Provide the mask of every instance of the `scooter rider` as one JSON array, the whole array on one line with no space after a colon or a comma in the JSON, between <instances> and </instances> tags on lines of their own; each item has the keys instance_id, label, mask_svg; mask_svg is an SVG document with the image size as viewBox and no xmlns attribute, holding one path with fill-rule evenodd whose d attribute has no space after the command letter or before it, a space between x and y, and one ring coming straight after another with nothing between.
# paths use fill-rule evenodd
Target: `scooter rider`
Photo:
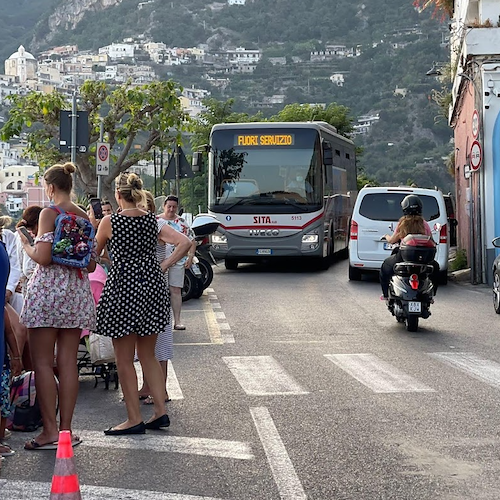
<instances>
[{"instance_id":1,"label":"scooter rider","mask_svg":"<svg viewBox=\"0 0 500 500\"><path fill-rule=\"evenodd\" d=\"M386 258L380 269L380 281L382 289L382 294L381 299L385 300L388 298L389 284L394 272L394 264L404 261L399 251L399 242L409 234L424 234L432 237L431 228L427 222L423 219L422 214L423 205L421 199L416 195L412 194L407 196L402 200L401 204L403 215L399 220L396 229L392 235L386 234L384 237L389 244L398 244L390 256ZM431 264L434 270L430 278L434 286L434 294L437 289L437 278L439 270L439 264L434 260Z\"/></svg>"}]
</instances>

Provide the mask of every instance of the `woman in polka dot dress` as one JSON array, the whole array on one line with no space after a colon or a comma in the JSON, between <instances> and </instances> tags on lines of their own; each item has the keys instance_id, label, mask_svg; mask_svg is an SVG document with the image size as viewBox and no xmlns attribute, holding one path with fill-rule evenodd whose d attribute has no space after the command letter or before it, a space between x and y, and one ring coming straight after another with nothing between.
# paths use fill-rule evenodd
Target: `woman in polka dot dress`
<instances>
[{"instance_id":1,"label":"woman in polka dot dress","mask_svg":"<svg viewBox=\"0 0 500 500\"><path fill-rule=\"evenodd\" d=\"M128 419L124 422L103 432L108 435L141 434L147 429L157 429L168 426L170 422L164 404L166 393L162 370L155 356L155 346L158 333L164 331L169 320L168 299L164 272L188 252L191 244L189 239L166 225L160 229L154 215L137 207L144 204L145 196L140 178L134 173L122 173L117 181L115 197L121 209L120 213L104 217L100 223L96 237L97 243L97 255L107 243L113 255L113 264L104 287L97 309L97 322L95 333L112 337L120 382L126 404ZM154 415L148 422L143 422L140 410L136 372L133 363L135 347L144 370L154 401ZM159 264L156 257L156 247L158 240L175 245L175 250L168 259Z\"/></svg>"}]
</instances>

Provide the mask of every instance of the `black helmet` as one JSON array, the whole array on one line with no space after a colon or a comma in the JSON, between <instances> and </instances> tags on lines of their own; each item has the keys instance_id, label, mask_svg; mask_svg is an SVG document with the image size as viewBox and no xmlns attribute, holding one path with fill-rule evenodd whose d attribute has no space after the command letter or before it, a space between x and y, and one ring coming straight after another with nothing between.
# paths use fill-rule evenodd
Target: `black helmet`
<instances>
[{"instance_id":1,"label":"black helmet","mask_svg":"<svg viewBox=\"0 0 500 500\"><path fill-rule=\"evenodd\" d=\"M422 215L422 211L423 207L422 203L420 199L417 195L411 195L406 196L402 201L401 205L404 215Z\"/></svg>"}]
</instances>

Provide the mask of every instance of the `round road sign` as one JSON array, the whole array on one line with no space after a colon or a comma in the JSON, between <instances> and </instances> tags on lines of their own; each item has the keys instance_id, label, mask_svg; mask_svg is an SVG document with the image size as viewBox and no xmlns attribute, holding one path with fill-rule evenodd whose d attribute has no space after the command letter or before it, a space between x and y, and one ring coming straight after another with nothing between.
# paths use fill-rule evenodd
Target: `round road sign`
<instances>
[{"instance_id":1,"label":"round road sign","mask_svg":"<svg viewBox=\"0 0 500 500\"><path fill-rule=\"evenodd\" d=\"M470 152L470 160L471 170L476 171L480 168L482 160L482 152L480 143L478 141L474 141L472 144Z\"/></svg>"},{"instance_id":2,"label":"round road sign","mask_svg":"<svg viewBox=\"0 0 500 500\"><path fill-rule=\"evenodd\" d=\"M103 144L99 146L98 153L99 160L103 162L107 161L109 155L109 151L107 146Z\"/></svg>"}]
</instances>

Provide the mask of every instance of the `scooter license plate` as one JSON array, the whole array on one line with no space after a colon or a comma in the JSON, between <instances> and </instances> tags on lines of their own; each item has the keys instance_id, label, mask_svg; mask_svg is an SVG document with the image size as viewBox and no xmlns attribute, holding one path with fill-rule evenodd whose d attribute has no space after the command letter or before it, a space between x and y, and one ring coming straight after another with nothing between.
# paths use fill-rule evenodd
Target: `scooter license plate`
<instances>
[{"instance_id":1,"label":"scooter license plate","mask_svg":"<svg viewBox=\"0 0 500 500\"><path fill-rule=\"evenodd\" d=\"M421 302L413 302L413 301L408 303L408 312L413 313L420 313L421 311Z\"/></svg>"},{"instance_id":2,"label":"scooter license plate","mask_svg":"<svg viewBox=\"0 0 500 500\"><path fill-rule=\"evenodd\" d=\"M389 243L385 242L383 246L384 250L392 250L394 247L394 245Z\"/></svg>"}]
</instances>

